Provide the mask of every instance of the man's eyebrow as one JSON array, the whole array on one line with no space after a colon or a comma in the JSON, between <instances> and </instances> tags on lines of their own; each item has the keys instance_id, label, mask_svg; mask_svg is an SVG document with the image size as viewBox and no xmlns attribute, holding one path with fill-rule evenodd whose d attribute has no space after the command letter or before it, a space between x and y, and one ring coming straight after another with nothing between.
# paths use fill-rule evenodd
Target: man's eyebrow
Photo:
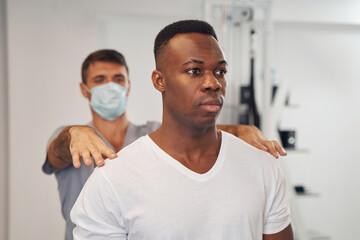
<instances>
[{"instance_id":1,"label":"man's eyebrow","mask_svg":"<svg viewBox=\"0 0 360 240\"><path fill-rule=\"evenodd\" d=\"M125 77L125 75L123 74L115 74L114 77Z\"/></svg>"},{"instance_id":2,"label":"man's eyebrow","mask_svg":"<svg viewBox=\"0 0 360 240\"><path fill-rule=\"evenodd\" d=\"M189 61L188 61L183 64L183 66L186 65L193 63L200 64L204 64L204 61L193 59ZM218 62L218 65L222 65L223 64L228 65L228 64L226 60L222 60Z\"/></svg>"},{"instance_id":3,"label":"man's eyebrow","mask_svg":"<svg viewBox=\"0 0 360 240\"><path fill-rule=\"evenodd\" d=\"M222 60L218 62L219 65L226 64L224 65L228 65L228 64L226 60Z\"/></svg>"},{"instance_id":4,"label":"man's eyebrow","mask_svg":"<svg viewBox=\"0 0 360 240\"><path fill-rule=\"evenodd\" d=\"M193 63L200 64L204 64L204 62L200 60L193 59L189 61L184 63L183 66L186 65Z\"/></svg>"},{"instance_id":5,"label":"man's eyebrow","mask_svg":"<svg viewBox=\"0 0 360 240\"><path fill-rule=\"evenodd\" d=\"M96 75L91 79L102 78L106 76L102 74L101 74L97 75Z\"/></svg>"},{"instance_id":6,"label":"man's eyebrow","mask_svg":"<svg viewBox=\"0 0 360 240\"><path fill-rule=\"evenodd\" d=\"M100 78L105 78L106 77L105 74L100 74L95 76L94 75L93 79ZM113 75L113 77L125 77L125 75L123 74L117 74Z\"/></svg>"}]
</instances>

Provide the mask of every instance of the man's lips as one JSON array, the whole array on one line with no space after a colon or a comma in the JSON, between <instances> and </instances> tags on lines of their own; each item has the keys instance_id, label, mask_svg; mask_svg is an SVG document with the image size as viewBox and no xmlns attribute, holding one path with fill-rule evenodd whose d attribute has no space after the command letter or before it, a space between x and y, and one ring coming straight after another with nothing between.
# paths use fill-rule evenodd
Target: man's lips
<instances>
[{"instance_id":1,"label":"man's lips","mask_svg":"<svg viewBox=\"0 0 360 240\"><path fill-rule=\"evenodd\" d=\"M223 103L223 99L219 98L214 98L216 99L208 99L201 102L200 107L205 110L209 112L218 112L221 108Z\"/></svg>"}]
</instances>

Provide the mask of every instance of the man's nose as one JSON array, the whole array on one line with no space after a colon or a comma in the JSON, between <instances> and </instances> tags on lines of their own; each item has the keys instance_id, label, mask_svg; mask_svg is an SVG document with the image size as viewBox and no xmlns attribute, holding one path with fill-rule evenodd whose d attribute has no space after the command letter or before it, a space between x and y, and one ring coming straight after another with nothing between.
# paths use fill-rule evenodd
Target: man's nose
<instances>
[{"instance_id":1,"label":"man's nose","mask_svg":"<svg viewBox=\"0 0 360 240\"><path fill-rule=\"evenodd\" d=\"M202 84L202 90L205 91L216 91L216 92L223 88L220 82L212 72L207 72L209 73L204 74L204 76Z\"/></svg>"}]
</instances>

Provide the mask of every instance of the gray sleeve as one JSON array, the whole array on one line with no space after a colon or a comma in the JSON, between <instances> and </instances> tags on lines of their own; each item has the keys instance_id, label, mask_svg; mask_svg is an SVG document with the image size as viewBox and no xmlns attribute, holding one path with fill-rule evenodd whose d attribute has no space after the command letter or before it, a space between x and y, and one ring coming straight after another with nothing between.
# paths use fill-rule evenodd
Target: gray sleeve
<instances>
[{"instance_id":1,"label":"gray sleeve","mask_svg":"<svg viewBox=\"0 0 360 240\"><path fill-rule=\"evenodd\" d=\"M51 136L47 144L46 149L46 156L45 161L42 166L42 171L47 174L51 174L55 172L55 170L53 166L49 163L47 153L50 144L58 135L66 126L62 126L58 128L57 128Z\"/></svg>"},{"instance_id":2,"label":"gray sleeve","mask_svg":"<svg viewBox=\"0 0 360 240\"><path fill-rule=\"evenodd\" d=\"M60 197L62 214L66 222L66 239L72 239L72 232L75 226L70 219L70 211L74 204L81 190L87 179L91 174L94 169L94 165L92 166L87 166L82 164L80 168L76 168L71 164L64 168L55 171L53 166L49 163L47 153L46 158L44 163L42 167L43 172L47 174L55 173L58 185L58 189ZM66 126L62 126L57 129L52 135L49 140L47 144L46 153L50 144Z\"/></svg>"},{"instance_id":3,"label":"gray sleeve","mask_svg":"<svg viewBox=\"0 0 360 240\"><path fill-rule=\"evenodd\" d=\"M58 185L58 189L60 197L62 214L66 222L66 233L70 238L65 239L71 239L72 233L75 226L73 222L71 221L70 216L70 212L86 181L93 171L95 166L87 166L82 164L80 168L75 168L71 163L68 167L61 169L57 170L55 173Z\"/></svg>"},{"instance_id":4,"label":"gray sleeve","mask_svg":"<svg viewBox=\"0 0 360 240\"><path fill-rule=\"evenodd\" d=\"M160 122L152 121L148 121L145 126L146 126L146 130L147 128L149 132L146 134L145 135L152 133L154 131L159 128L161 124Z\"/></svg>"},{"instance_id":5,"label":"gray sleeve","mask_svg":"<svg viewBox=\"0 0 360 240\"><path fill-rule=\"evenodd\" d=\"M147 124L141 125L135 125L131 123L130 124L126 133L126 136L124 141L123 148L136 140L141 137L149 134L156 130L161 124L161 123L153 121L149 121L145 123Z\"/></svg>"}]
</instances>

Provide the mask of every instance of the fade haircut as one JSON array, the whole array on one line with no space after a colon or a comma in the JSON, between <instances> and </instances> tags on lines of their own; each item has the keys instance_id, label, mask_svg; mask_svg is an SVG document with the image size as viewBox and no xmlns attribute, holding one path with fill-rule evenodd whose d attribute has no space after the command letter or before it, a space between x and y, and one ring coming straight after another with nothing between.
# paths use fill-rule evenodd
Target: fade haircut
<instances>
[{"instance_id":1,"label":"fade haircut","mask_svg":"<svg viewBox=\"0 0 360 240\"><path fill-rule=\"evenodd\" d=\"M174 36L178 34L189 33L198 33L205 34L213 36L217 40L218 40L215 32L212 26L205 21L197 20L184 20L176 22L168 25L159 32L155 40L154 47L154 52L156 68L158 68L159 57L168 43Z\"/></svg>"},{"instance_id":2,"label":"fade haircut","mask_svg":"<svg viewBox=\"0 0 360 240\"><path fill-rule=\"evenodd\" d=\"M81 75L83 84L86 84L87 74L90 65L96 62L106 62L115 63L120 65L125 66L127 72L129 75L129 70L124 56L120 53L114 50L108 49L103 49L94 52L89 55L84 61L82 65Z\"/></svg>"}]
</instances>

